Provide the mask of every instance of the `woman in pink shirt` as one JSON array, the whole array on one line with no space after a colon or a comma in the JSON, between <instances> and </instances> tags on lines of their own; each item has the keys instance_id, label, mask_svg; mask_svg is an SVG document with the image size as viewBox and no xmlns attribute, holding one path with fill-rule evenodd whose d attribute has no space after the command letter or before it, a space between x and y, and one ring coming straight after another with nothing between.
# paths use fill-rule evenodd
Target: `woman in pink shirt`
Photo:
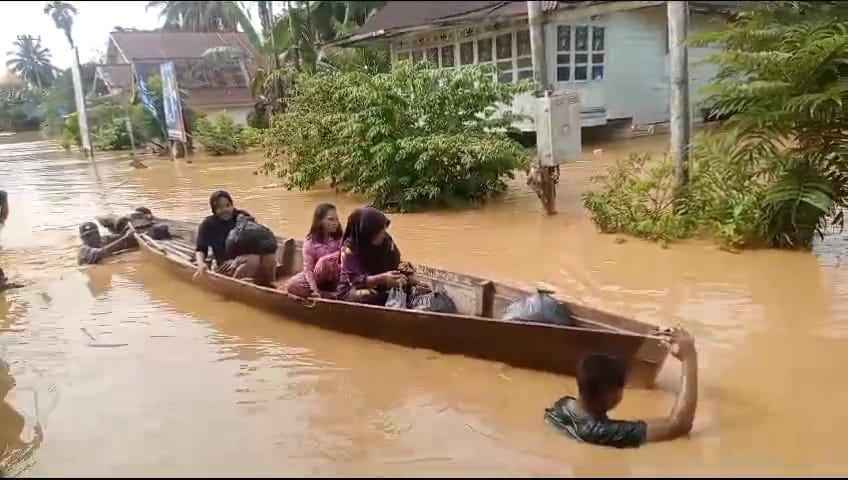
<instances>
[{"instance_id":1,"label":"woman in pink shirt","mask_svg":"<svg viewBox=\"0 0 848 480\"><path fill-rule=\"evenodd\" d=\"M312 225L303 245L302 257L303 261L303 270L287 281L284 288L288 293L299 297L322 296L322 292L334 292L339 279L339 254L342 232L337 212L334 205L327 203L317 205L314 213Z\"/></svg>"}]
</instances>

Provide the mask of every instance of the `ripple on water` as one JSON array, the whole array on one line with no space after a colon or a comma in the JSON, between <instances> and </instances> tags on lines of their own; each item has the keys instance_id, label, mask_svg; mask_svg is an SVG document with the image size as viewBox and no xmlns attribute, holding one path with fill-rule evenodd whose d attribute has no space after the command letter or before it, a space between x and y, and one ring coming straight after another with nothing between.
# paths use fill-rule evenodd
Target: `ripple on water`
<instances>
[{"instance_id":1,"label":"ripple on water","mask_svg":"<svg viewBox=\"0 0 848 480\"><path fill-rule=\"evenodd\" d=\"M512 369L486 362L393 346L301 325L203 292L127 255L112 263L79 270L75 264L78 224L102 214L121 212L143 203L162 216L197 220L208 213L208 193L221 187L232 192L237 204L281 234L302 236L317 202L334 201L342 218L364 201L323 190L299 192L267 187L271 179L252 174L261 158L250 155L226 159L196 158L194 164L149 158L147 170L133 170L122 155L98 156L97 167L46 142L0 145L0 185L10 193L13 211L1 240L0 266L15 277L31 282L29 288L0 294L0 342L17 385L4 399L20 417L33 417L32 389L42 393L55 384L58 400L46 423L47 441L39 445L32 475L190 475L388 475L525 475L674 474L684 462L692 471L723 474L748 467L761 474L834 463L822 443L837 451L845 437L839 425L815 424L818 443L797 444L798 435L810 426L789 401L796 383L821 400L820 409L841 409L848 384L829 369L848 362L848 287L840 266L847 237L833 236L816 246L816 257L792 252L748 252L735 256L701 243L672 244L669 248L597 234L579 203L588 177L630 149L658 150L657 138L603 145L603 154L563 167L558 217L541 216L538 201L518 177L504 198L478 209L392 216L392 232L406 258L530 287L540 280L555 286L564 298L659 324L683 323L697 335L704 373L697 432L690 440L628 452L609 452L574 444L546 430L539 417L547 402L576 388L572 379ZM632 391L616 414L626 417L663 414L673 399L665 391ZM34 421L21 425L0 421L1 438L30 438ZM119 348L91 348L91 343L123 345ZM833 470L848 470L842 458ZM756 449L766 439L770 449Z\"/></svg>"}]
</instances>

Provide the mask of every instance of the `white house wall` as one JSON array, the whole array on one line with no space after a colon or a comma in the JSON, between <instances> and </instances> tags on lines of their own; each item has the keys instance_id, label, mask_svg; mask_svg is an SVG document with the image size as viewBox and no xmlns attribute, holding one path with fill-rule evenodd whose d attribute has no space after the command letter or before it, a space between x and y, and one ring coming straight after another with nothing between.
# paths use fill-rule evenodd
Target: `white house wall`
<instances>
[{"instance_id":1,"label":"white house wall","mask_svg":"<svg viewBox=\"0 0 848 480\"><path fill-rule=\"evenodd\" d=\"M606 42L605 57L605 74L601 93L608 120L631 118L634 124L651 124L669 121L669 58L667 44L667 19L665 5L640 9L617 12L576 20L568 20L567 24L599 25L605 27ZM710 82L717 70L717 66L702 61L715 52L716 48L702 47L690 47L689 52L691 98L697 114L703 95L701 89ZM556 65L556 27L559 23L555 16L546 28L546 45L554 46L548 49L549 81L554 82L556 73L550 66ZM692 12L690 16L690 34L694 35L716 27L719 16ZM554 83L560 88L576 88L579 93L588 89L589 83L568 85Z\"/></svg>"},{"instance_id":2,"label":"white house wall","mask_svg":"<svg viewBox=\"0 0 848 480\"><path fill-rule=\"evenodd\" d=\"M630 118L636 125L660 123L669 121L669 88L666 8L663 4L645 8L605 13L576 19L572 10L549 16L545 29L549 83L557 89L578 92L581 100L581 122L584 127L603 125L612 120ZM603 80L575 81L573 72L575 57L571 56L572 78L566 82L557 82L557 25L570 25L572 30L579 25L603 27L604 37L603 62ZM690 90L696 119L698 118L702 87L710 81L717 70L715 65L702 63L703 59L715 52L715 48L691 47L689 51L690 69ZM697 34L714 27L721 16L692 12L690 16L690 34ZM530 93L516 98L511 108L515 111L533 117L537 102ZM416 48L415 36L392 40L390 45L393 60L397 61L399 52ZM526 132L535 129L532 120L515 125ZM493 34L488 33L466 37L462 41L475 40L475 60L477 53L476 40ZM517 22L511 30L526 29L526 18ZM456 59L455 65L459 65L459 40L453 40ZM460 30L455 30L456 39L460 34Z\"/></svg>"}]
</instances>

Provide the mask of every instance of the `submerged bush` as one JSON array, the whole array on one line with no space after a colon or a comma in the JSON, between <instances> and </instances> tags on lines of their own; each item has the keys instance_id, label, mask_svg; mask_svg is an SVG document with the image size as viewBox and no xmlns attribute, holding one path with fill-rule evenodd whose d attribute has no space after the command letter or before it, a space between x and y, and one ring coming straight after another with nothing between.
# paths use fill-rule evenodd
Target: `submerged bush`
<instances>
[{"instance_id":1,"label":"submerged bush","mask_svg":"<svg viewBox=\"0 0 848 480\"><path fill-rule=\"evenodd\" d=\"M452 71L429 69L427 65L401 62L391 72L373 75L356 71L342 71L300 76L286 112L273 118L269 129L264 131L264 146L268 160L263 171L281 176L289 188L308 189L325 180L331 180L338 190L364 194L378 207L400 212L438 206L479 202L505 191L507 179L526 162L526 151L506 134L515 117L509 113L498 113L497 105L510 104L515 95L532 89L530 82L505 85L493 82L492 72L475 66Z\"/></svg>"},{"instance_id":2,"label":"submerged bush","mask_svg":"<svg viewBox=\"0 0 848 480\"><path fill-rule=\"evenodd\" d=\"M203 150L214 156L236 154L244 152L247 146L243 133L243 127L236 125L231 117L225 113L220 113L211 119L204 117L199 118L196 123L195 139L199 142Z\"/></svg>"},{"instance_id":3,"label":"submerged bush","mask_svg":"<svg viewBox=\"0 0 848 480\"><path fill-rule=\"evenodd\" d=\"M848 5L844 2L740 2L738 13L725 30L704 35L695 43L709 43L723 49L710 59L719 65L719 73L707 92L715 116L731 116L725 128L738 133L738 143L761 172L761 179L767 186L761 207L760 238L772 246L809 248L816 235L822 235L831 216L841 225L842 217L833 215L848 203Z\"/></svg>"},{"instance_id":4,"label":"submerged bush","mask_svg":"<svg viewBox=\"0 0 848 480\"><path fill-rule=\"evenodd\" d=\"M720 67L717 77L707 89L707 102L716 118L730 118L716 134L699 136L691 148L690 183L675 204L674 215L689 227L686 235L702 232L716 237L724 243L736 246L761 244L778 247L811 248L815 236L822 236L830 223L843 227L842 209L848 204L848 2L741 2L726 29L701 36L692 42L721 47L721 51L710 59ZM620 180L617 176L630 174L620 165L601 181L600 191L586 194L584 202L601 230L623 232L650 238L678 237L681 231L673 221L667 231L657 234L655 216L639 207L646 197L640 182Z\"/></svg>"},{"instance_id":5,"label":"submerged bush","mask_svg":"<svg viewBox=\"0 0 848 480\"><path fill-rule=\"evenodd\" d=\"M627 233L638 237L656 240L674 240L683 238L691 234L693 225L684 217L678 214L679 203L674 199L674 164L667 158L654 163L649 155L634 155L624 160L620 160L603 175L593 177L593 181L601 185L600 190L587 192L583 196L584 205L590 212L593 221L602 233Z\"/></svg>"},{"instance_id":6,"label":"submerged bush","mask_svg":"<svg viewBox=\"0 0 848 480\"><path fill-rule=\"evenodd\" d=\"M608 233L623 233L653 240L678 240L698 234L715 237L723 244L734 247L764 243L765 230L763 225L767 179L758 169L760 161L733 136L704 133L697 136L692 146L689 184L681 196L674 197L674 166L670 159L654 160L646 155L635 155L614 165L606 173L593 179L601 188L583 194L584 205L601 232Z\"/></svg>"},{"instance_id":7,"label":"submerged bush","mask_svg":"<svg viewBox=\"0 0 848 480\"><path fill-rule=\"evenodd\" d=\"M127 127L125 118L116 118L105 123L99 127L93 138L94 148L98 150L123 150L130 149L132 145L130 140L130 136Z\"/></svg>"}]
</instances>

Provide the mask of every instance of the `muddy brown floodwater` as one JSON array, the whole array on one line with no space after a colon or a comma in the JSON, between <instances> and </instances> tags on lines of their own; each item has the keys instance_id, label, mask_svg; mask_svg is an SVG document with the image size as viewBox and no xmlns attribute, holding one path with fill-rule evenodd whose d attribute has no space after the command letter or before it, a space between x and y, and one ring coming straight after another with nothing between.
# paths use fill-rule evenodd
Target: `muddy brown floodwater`
<instances>
[{"instance_id":1,"label":"muddy brown floodwater","mask_svg":"<svg viewBox=\"0 0 848 480\"><path fill-rule=\"evenodd\" d=\"M75 266L76 225L99 214L122 212L143 203L162 216L196 220L207 214L207 195L216 188L228 188L238 203L280 233L305 233L315 203L330 200L346 215L358 202L326 191L290 192L274 187L272 179L252 174L260 158L196 159L195 164L150 159L148 169L134 170L125 159L101 156L98 169L44 141L0 144L0 187L8 191L13 212L3 233L0 263L9 275L31 285L0 295L0 351L8 366L0 377L0 449L12 474L62 476L391 475L414 476L641 475L832 475L848 473L845 406L848 402L848 277L840 263L848 241L833 236L817 247L815 254L768 251L731 254L704 243L675 244L668 249L633 239L619 245L612 236L597 235L578 200L589 176L625 151L660 151L666 139L655 137L587 147L587 160L564 168L557 217L542 216L538 199L517 180L505 200L478 210L393 216L392 231L406 254L418 261L525 285L543 281L557 286L564 297L662 325L684 324L696 335L702 364L701 402L692 438L626 451L583 446L563 437L542 423L543 407L576 387L572 378L515 369L488 362L401 347L307 327L200 291L140 262L138 254L128 254L100 267L79 268ZM670 409L678 370L671 360L656 391L629 391L616 416L656 416Z\"/></svg>"}]
</instances>

